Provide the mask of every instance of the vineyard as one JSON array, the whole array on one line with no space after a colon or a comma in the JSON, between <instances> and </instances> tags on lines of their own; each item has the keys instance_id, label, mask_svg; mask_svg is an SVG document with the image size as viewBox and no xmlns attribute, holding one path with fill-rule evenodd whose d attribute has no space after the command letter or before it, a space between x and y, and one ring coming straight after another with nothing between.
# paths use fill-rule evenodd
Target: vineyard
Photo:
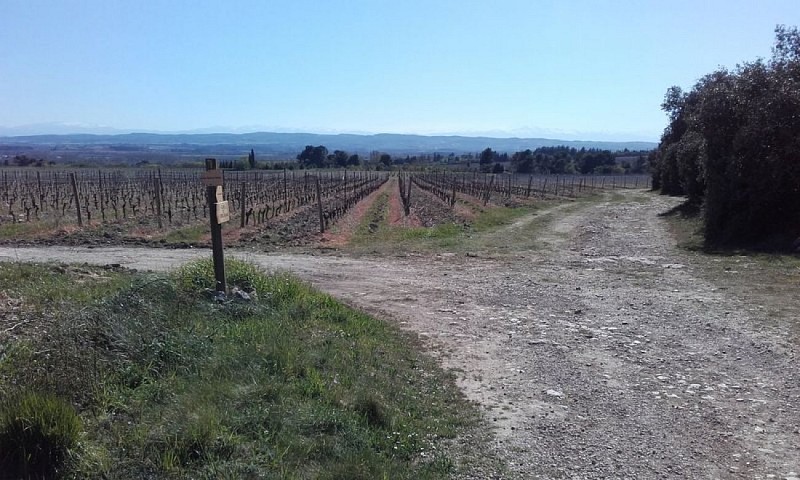
<instances>
[{"instance_id":1,"label":"vineyard","mask_svg":"<svg viewBox=\"0 0 800 480\"><path fill-rule=\"evenodd\" d=\"M338 221L360 204L360 213L383 192L389 195L388 204L400 206L393 216L414 219L406 224L428 227L447 222L468 222L474 212L495 206L518 207L555 199L572 199L610 189L627 188L650 188L647 176L561 176L434 172L414 173L393 173L369 171L253 171L224 171L223 193L230 207L231 221L224 226L226 244L306 245L314 243L336 228ZM110 244L152 244L177 247L207 244L208 208L206 189L199 178L202 171L154 169L2 169L0 180L0 240L9 243Z\"/></svg>"}]
</instances>

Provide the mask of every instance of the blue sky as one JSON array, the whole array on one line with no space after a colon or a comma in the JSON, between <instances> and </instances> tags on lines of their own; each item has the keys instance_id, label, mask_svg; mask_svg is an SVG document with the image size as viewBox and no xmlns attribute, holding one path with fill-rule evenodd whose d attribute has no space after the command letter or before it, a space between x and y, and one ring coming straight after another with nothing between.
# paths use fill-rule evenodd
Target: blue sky
<instances>
[{"instance_id":1,"label":"blue sky","mask_svg":"<svg viewBox=\"0 0 800 480\"><path fill-rule=\"evenodd\" d=\"M64 123L75 129L104 126L127 131L258 130L376 133L380 132L482 134L601 140L657 140L667 120L659 106L668 86L690 88L699 77L717 68L770 55L776 24L800 25L800 0L723 1L589 0L536 1L374 0L322 1L298 0L228 1L0 0L0 127ZM44 134L56 126L34 127Z\"/></svg>"}]
</instances>

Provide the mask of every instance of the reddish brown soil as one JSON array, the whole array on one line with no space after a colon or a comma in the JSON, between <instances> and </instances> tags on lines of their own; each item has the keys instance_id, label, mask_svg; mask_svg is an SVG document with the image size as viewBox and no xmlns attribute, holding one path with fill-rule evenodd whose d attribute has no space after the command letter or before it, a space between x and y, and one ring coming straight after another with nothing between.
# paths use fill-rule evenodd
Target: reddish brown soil
<instances>
[{"instance_id":1,"label":"reddish brown soil","mask_svg":"<svg viewBox=\"0 0 800 480\"><path fill-rule=\"evenodd\" d=\"M461 203L457 202L454 206L454 211L456 215L460 218L464 219L466 221L470 221L474 219L477 215L476 211Z\"/></svg>"},{"instance_id":2,"label":"reddish brown soil","mask_svg":"<svg viewBox=\"0 0 800 480\"><path fill-rule=\"evenodd\" d=\"M422 226L426 227L430 227L449 222L462 223L465 219L459 217L453 208L452 208L433 194L418 188L414 188L412 192L411 204L413 213L420 219Z\"/></svg>"},{"instance_id":3,"label":"reddish brown soil","mask_svg":"<svg viewBox=\"0 0 800 480\"><path fill-rule=\"evenodd\" d=\"M410 216L405 216L400 195L398 183L396 178L392 178L391 182L392 184L389 199L389 210L388 223L392 226L417 227L422 226L422 222L412 209ZM412 206L414 198L412 192Z\"/></svg>"},{"instance_id":4,"label":"reddish brown soil","mask_svg":"<svg viewBox=\"0 0 800 480\"><path fill-rule=\"evenodd\" d=\"M464 211L469 211L472 216L476 215L479 212L481 212L488 208L483 206L483 201L476 197L462 193L456 193L457 201L457 206L462 207Z\"/></svg>"},{"instance_id":5,"label":"reddish brown soil","mask_svg":"<svg viewBox=\"0 0 800 480\"><path fill-rule=\"evenodd\" d=\"M321 246L335 248L339 248L347 245L366 214L381 194L385 192L390 192L391 186L396 184L394 179L390 179L385 184L362 200L357 204L343 217L339 220L333 228L318 236L318 240Z\"/></svg>"}]
</instances>

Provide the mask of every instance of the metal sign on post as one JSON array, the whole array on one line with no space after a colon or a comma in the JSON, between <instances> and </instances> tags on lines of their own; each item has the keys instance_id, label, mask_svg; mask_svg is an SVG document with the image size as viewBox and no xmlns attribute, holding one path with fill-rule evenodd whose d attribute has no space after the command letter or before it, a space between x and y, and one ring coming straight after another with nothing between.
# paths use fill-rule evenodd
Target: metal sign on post
<instances>
[{"instance_id":1,"label":"metal sign on post","mask_svg":"<svg viewBox=\"0 0 800 480\"><path fill-rule=\"evenodd\" d=\"M209 215L211 231L213 258L216 286L216 291L221 292L226 292L226 284L223 251L221 224L219 212L224 209L229 219L229 212L225 201L220 202L217 198L222 197L223 172L217 168L217 161L213 158L207 158L205 161L206 171L201 174L201 181L207 188L207 202L209 206ZM222 204L226 205L222 208L218 207Z\"/></svg>"}]
</instances>

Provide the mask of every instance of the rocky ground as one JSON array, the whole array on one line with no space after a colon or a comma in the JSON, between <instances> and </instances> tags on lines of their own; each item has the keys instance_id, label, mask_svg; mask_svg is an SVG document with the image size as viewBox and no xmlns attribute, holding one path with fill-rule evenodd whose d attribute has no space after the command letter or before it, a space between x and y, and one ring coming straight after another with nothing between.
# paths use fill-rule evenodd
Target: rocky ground
<instances>
[{"instance_id":1,"label":"rocky ground","mask_svg":"<svg viewBox=\"0 0 800 480\"><path fill-rule=\"evenodd\" d=\"M660 214L678 201L634 191L523 218L493 237L510 245L501 256L481 251L373 258L330 255L235 253L268 268L288 269L350 304L390 319L422 336L429 350L457 373L462 390L483 409L492 440L479 436L462 439L481 458L460 460L469 465L464 478L798 478L800 470L800 368L798 361L800 299L796 298L800 262L745 256L709 256L677 249ZM110 263L143 269L165 269L209 252L201 250L140 249L121 247L87 249L71 247L28 248L0 247L0 259ZM539 229L527 228L538 221L546 226Z\"/></svg>"}]
</instances>

